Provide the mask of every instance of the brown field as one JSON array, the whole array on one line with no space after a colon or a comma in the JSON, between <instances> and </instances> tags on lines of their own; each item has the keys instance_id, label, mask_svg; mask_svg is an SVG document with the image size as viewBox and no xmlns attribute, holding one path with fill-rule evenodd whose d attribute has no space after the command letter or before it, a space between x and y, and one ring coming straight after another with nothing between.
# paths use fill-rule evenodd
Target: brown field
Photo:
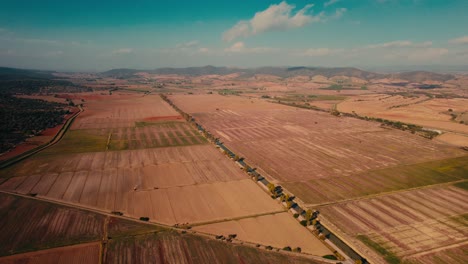
<instances>
[{"instance_id":1,"label":"brown field","mask_svg":"<svg viewBox=\"0 0 468 264\"><path fill-rule=\"evenodd\" d=\"M454 247L449 246L448 248L441 250L431 251L420 254L417 254L404 260L404 263L413 264L433 264L442 263L461 264L465 264L468 257L468 244L466 241L463 245Z\"/></svg>"},{"instance_id":2,"label":"brown field","mask_svg":"<svg viewBox=\"0 0 468 264\"><path fill-rule=\"evenodd\" d=\"M408 132L381 127L378 123L343 117L335 117L330 114L287 107L279 110L276 104L259 103L250 109L251 99L231 96L217 97L219 108L198 107L192 104L191 96L172 95L171 99L182 109L193 114L196 120L222 141L239 156L244 157L249 164L299 198L307 206L320 209L324 217L351 237L350 244L376 249L389 263L397 263L395 259L408 258L429 250L441 250L449 243L458 245L466 240L466 221L463 217L467 211L466 191L453 187L443 187L450 183L466 180L468 176L468 157L464 151L436 140L429 140ZM242 105L242 99L246 108L232 109L231 105ZM421 188L411 192L406 189Z\"/></svg>"},{"instance_id":3,"label":"brown field","mask_svg":"<svg viewBox=\"0 0 468 264\"><path fill-rule=\"evenodd\" d=\"M34 194L38 197L82 206L107 212L117 211L134 218L149 217L150 221L169 225L182 224L188 225L210 223L284 212L285 210L277 201L273 200L232 161L228 159L187 123L165 102L159 96L116 93L112 95L103 95L93 98L91 94L81 94L62 95L75 99L85 98L85 110L77 119L60 143L30 158L1 171L0 189L23 194ZM292 242L305 236L316 244L322 243L298 224L290 215L289 224L296 226L289 228L290 237L286 242ZM280 228L283 223L276 221L269 224L270 228ZM309 248L308 252L322 255L322 251Z\"/></svg>"},{"instance_id":4,"label":"brown field","mask_svg":"<svg viewBox=\"0 0 468 264\"><path fill-rule=\"evenodd\" d=\"M16 97L21 98L30 99L34 99L45 100L45 101L61 103L65 104L69 103L64 99L66 98L57 97L50 95L15 95Z\"/></svg>"},{"instance_id":5,"label":"brown field","mask_svg":"<svg viewBox=\"0 0 468 264\"><path fill-rule=\"evenodd\" d=\"M447 112L449 108L456 112L468 112L468 99L457 98L449 99L435 98L437 99L430 99L425 96L413 97L409 97L385 95L367 95L359 97L355 97L338 104L338 110L351 113L353 111L361 115L376 117L408 123L420 125L425 127L461 133L468 134L468 125L462 124L451 120L451 115Z\"/></svg>"},{"instance_id":6,"label":"brown field","mask_svg":"<svg viewBox=\"0 0 468 264\"><path fill-rule=\"evenodd\" d=\"M457 146L468 146L468 136L467 136L460 134L451 133L449 132L450 133L445 133L437 137L436 140L446 143L451 144Z\"/></svg>"},{"instance_id":7,"label":"brown field","mask_svg":"<svg viewBox=\"0 0 468 264\"><path fill-rule=\"evenodd\" d=\"M136 121L143 121L148 118L154 117L175 116L179 116L177 112L160 98L158 95L122 95L114 99L114 93L113 95L109 95L107 100L90 100L85 102L86 110L72 125L72 129L94 129L109 128L132 127L134 126Z\"/></svg>"},{"instance_id":8,"label":"brown field","mask_svg":"<svg viewBox=\"0 0 468 264\"><path fill-rule=\"evenodd\" d=\"M108 245L107 252L102 263L179 263L183 264L188 263L233 263L246 264L269 263L313 264L326 263L317 259L312 259L294 255L287 255L262 249L257 249L249 246L239 245L208 239L204 237L187 234L182 235L174 232L160 232L158 233L132 237L125 239L111 240Z\"/></svg>"},{"instance_id":9,"label":"brown field","mask_svg":"<svg viewBox=\"0 0 468 264\"><path fill-rule=\"evenodd\" d=\"M312 205L322 204L359 197L365 195L369 195L418 187L434 184L458 181L459 180L468 179L468 155L464 157L399 166L367 171L349 176L328 178L315 179L302 182L287 182L281 183L284 187L301 198L303 202Z\"/></svg>"},{"instance_id":10,"label":"brown field","mask_svg":"<svg viewBox=\"0 0 468 264\"><path fill-rule=\"evenodd\" d=\"M258 98L247 99L243 97L235 96L225 96L214 94L196 94L192 95L180 95L170 97L177 106L188 113L211 112L218 111L215 109L221 109L228 112L232 111L236 112L240 109L245 110L250 110L279 109L289 109L285 106L277 104L271 104Z\"/></svg>"},{"instance_id":11,"label":"brown field","mask_svg":"<svg viewBox=\"0 0 468 264\"><path fill-rule=\"evenodd\" d=\"M195 118L211 132L218 136L230 148L240 156L246 157L248 162L264 171L279 182L301 183L305 181L357 175L362 174L368 171L392 167L460 156L465 155L463 151L398 130L382 128L376 123L368 122L352 118L335 117L326 113L297 109L289 107L282 110L271 110L267 107L277 108L276 104L261 103L263 110L253 111L219 109L210 112L194 113ZM180 107L184 108L184 100L191 101L191 96L173 96L175 102L179 102ZM220 97L219 105L230 104L224 102L233 99L236 103L243 98L235 97ZM281 166L285 162L290 166ZM248 102L248 98L243 101Z\"/></svg>"},{"instance_id":12,"label":"brown field","mask_svg":"<svg viewBox=\"0 0 468 264\"><path fill-rule=\"evenodd\" d=\"M11 195L0 193L0 214L2 218L0 237L0 256L15 254L35 250L98 240L103 236L103 228L104 216L98 215L80 210L17 197Z\"/></svg>"},{"instance_id":13,"label":"brown field","mask_svg":"<svg viewBox=\"0 0 468 264\"><path fill-rule=\"evenodd\" d=\"M88 106L83 115L78 118L75 127L61 143L34 157L2 171L1 175L10 179L4 182L0 188L25 194L33 193L39 196L83 205L108 211L120 211L133 217L148 216L151 220L168 224L204 222L281 211L282 207L270 198L231 161L227 159L213 145L145 149L124 151L104 151L109 129L115 132L110 137L110 149L121 140L135 141L137 146L146 147L147 143L141 133L151 132L155 135L165 134L167 140L187 139L191 137L198 139L196 132L183 121L147 123L142 120L154 117L178 116L174 110L157 96L146 96L134 95L133 98L99 101L87 101ZM132 122L132 126L137 126L134 130L122 127L122 119ZM103 129L89 130L92 124L99 124ZM100 122L97 117L102 117L108 114L107 122ZM76 155L72 152L83 152Z\"/></svg>"},{"instance_id":14,"label":"brown field","mask_svg":"<svg viewBox=\"0 0 468 264\"><path fill-rule=\"evenodd\" d=\"M237 239L254 243L259 243L263 245L270 245L274 247L281 248L288 246L292 248L300 247L303 252L321 256L332 254L331 250L313 236L309 235L303 235L309 231L304 227L297 225L296 221L287 213L280 213L278 214L268 215L231 221L198 226L194 227L195 230L216 235L223 235L227 237L230 234L237 234ZM278 228L279 225L284 228Z\"/></svg>"},{"instance_id":15,"label":"brown field","mask_svg":"<svg viewBox=\"0 0 468 264\"><path fill-rule=\"evenodd\" d=\"M371 198L335 204L318 208L321 214L347 234L369 245L376 243L398 258L410 259L419 253L449 246L456 247L466 245L468 230L468 222L466 216L468 208L468 191L458 188L450 186L447 187L439 187L408 191ZM437 257L431 254L429 258ZM361 242L352 242L358 244Z\"/></svg>"},{"instance_id":16,"label":"brown field","mask_svg":"<svg viewBox=\"0 0 468 264\"><path fill-rule=\"evenodd\" d=\"M19 192L24 194L35 193L39 196L80 204L109 211L119 211L136 217L147 216L154 221L170 224L202 222L282 210L278 204L274 202L239 169L211 145L204 146L160 148L130 151L108 152L76 154L62 157L48 156L28 160L14 167L15 176L2 184L0 189Z\"/></svg>"},{"instance_id":17,"label":"brown field","mask_svg":"<svg viewBox=\"0 0 468 264\"><path fill-rule=\"evenodd\" d=\"M3 264L66 264L99 263L99 254L100 248L99 243L91 243L89 244L83 244L59 248L38 251L34 252L15 255L7 257L0 258L0 263Z\"/></svg>"}]
</instances>

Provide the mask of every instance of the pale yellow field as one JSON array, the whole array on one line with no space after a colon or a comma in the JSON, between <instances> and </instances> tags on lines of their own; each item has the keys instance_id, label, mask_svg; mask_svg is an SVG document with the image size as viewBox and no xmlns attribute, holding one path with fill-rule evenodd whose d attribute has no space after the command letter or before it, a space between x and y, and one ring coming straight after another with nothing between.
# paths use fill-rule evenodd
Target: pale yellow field
<instances>
[{"instance_id":1,"label":"pale yellow field","mask_svg":"<svg viewBox=\"0 0 468 264\"><path fill-rule=\"evenodd\" d=\"M275 214L224 222L194 227L194 230L200 231L217 235L223 235L227 237L230 234L237 234L237 239L264 245L270 245L274 247L282 248L288 246L292 248L300 247L303 252L321 256L332 254L331 250L315 237L308 233L307 229L297 224L297 221L293 219L289 213ZM280 226L283 228L278 228Z\"/></svg>"},{"instance_id":2,"label":"pale yellow field","mask_svg":"<svg viewBox=\"0 0 468 264\"><path fill-rule=\"evenodd\" d=\"M451 120L451 116L446 112L450 109L456 112L464 112L468 111L468 99L457 98L453 99L443 99L441 98L431 99L425 96L413 97L409 97L385 95L365 95L351 98L342 102L337 105L338 110L344 112L352 113L353 111L360 115L365 116L377 117L419 125L425 127L468 134L468 125L460 124Z\"/></svg>"}]
</instances>

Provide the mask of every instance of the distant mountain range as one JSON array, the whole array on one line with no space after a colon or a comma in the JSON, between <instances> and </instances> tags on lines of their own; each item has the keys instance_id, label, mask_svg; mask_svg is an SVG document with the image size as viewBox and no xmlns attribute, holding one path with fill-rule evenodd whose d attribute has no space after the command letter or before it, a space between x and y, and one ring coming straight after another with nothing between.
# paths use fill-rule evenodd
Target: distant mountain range
<instances>
[{"instance_id":1,"label":"distant mountain range","mask_svg":"<svg viewBox=\"0 0 468 264\"><path fill-rule=\"evenodd\" d=\"M7 80L28 79L49 79L54 78L53 73L53 71L45 71L37 70L21 69L4 67L0 67L0 80Z\"/></svg>"},{"instance_id":2,"label":"distant mountain range","mask_svg":"<svg viewBox=\"0 0 468 264\"><path fill-rule=\"evenodd\" d=\"M240 79L252 77L256 75L270 75L282 78L286 78L298 76L324 76L328 78L338 76L354 77L366 80L372 80L386 78L405 80L411 82L438 81L442 82L456 78L456 76L451 74L438 73L425 71L412 71L388 74L371 72L351 67L338 67L334 68L314 67L306 67L302 66L296 67L271 67L249 68L236 68L207 66L201 67L173 68L162 68L151 70L127 69L115 69L99 73L102 77L127 78L133 78L137 73L166 74L189 76L216 75L225 75L237 73ZM24 79L57 79L53 71L48 71L21 69L0 67L0 81Z\"/></svg>"},{"instance_id":3,"label":"distant mountain range","mask_svg":"<svg viewBox=\"0 0 468 264\"><path fill-rule=\"evenodd\" d=\"M133 76L137 73L143 72L153 74L169 74L189 76L216 75L224 75L237 73L240 74L239 78L248 78L260 74L267 75L271 75L283 78L298 76L309 76L311 77L320 75L328 78L338 76L354 77L366 80L388 78L404 80L411 82L438 81L442 82L456 78L454 75L450 74L437 73L425 71L414 71L388 74L376 73L351 67L324 68L322 67L280 67L242 68L235 68L208 66L202 67L172 68L162 68L151 70L121 69L114 69L100 74L107 77L124 78L129 78Z\"/></svg>"}]
</instances>

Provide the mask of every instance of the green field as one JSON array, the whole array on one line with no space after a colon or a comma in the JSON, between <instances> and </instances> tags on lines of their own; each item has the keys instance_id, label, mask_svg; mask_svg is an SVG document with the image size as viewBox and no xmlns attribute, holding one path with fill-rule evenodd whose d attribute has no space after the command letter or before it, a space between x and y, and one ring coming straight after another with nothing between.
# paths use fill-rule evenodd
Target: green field
<instances>
[{"instance_id":1,"label":"green field","mask_svg":"<svg viewBox=\"0 0 468 264\"><path fill-rule=\"evenodd\" d=\"M106 148L107 138L108 137L96 134L94 130L68 130L60 142L53 146L48 148L41 152L42 155L51 154L81 153L84 152L94 152L105 151Z\"/></svg>"},{"instance_id":2,"label":"green field","mask_svg":"<svg viewBox=\"0 0 468 264\"><path fill-rule=\"evenodd\" d=\"M356 237L360 240L365 244L383 256L386 261L391 264L396 264L401 263L400 259L394 254L390 251L386 249L386 248L375 242L365 235L359 235Z\"/></svg>"}]
</instances>

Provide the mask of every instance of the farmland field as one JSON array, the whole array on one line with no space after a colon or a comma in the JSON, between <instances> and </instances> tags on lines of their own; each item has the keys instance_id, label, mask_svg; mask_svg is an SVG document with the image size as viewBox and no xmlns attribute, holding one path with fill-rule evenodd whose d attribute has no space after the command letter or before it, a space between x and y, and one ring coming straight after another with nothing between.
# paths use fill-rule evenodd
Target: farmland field
<instances>
[{"instance_id":1,"label":"farmland field","mask_svg":"<svg viewBox=\"0 0 468 264\"><path fill-rule=\"evenodd\" d=\"M159 96L115 93L111 95L92 96L75 94L69 97L75 100L84 99L85 111L77 118L71 129L59 143L32 157L0 171L0 190L35 196L40 199L46 199L85 207L109 213L114 212L137 219L143 217L154 223L189 226L271 215L284 212L284 207L274 200L231 160L226 157L166 103ZM293 244L295 239L300 245L304 234L308 241L322 247L308 248L307 253L323 256L323 244L290 216L289 224L297 226L288 228L290 237L274 239L278 245ZM270 228L281 228L285 222L274 221L269 224ZM253 226L261 224L254 221Z\"/></svg>"},{"instance_id":2,"label":"farmland field","mask_svg":"<svg viewBox=\"0 0 468 264\"><path fill-rule=\"evenodd\" d=\"M213 259L221 263L260 263L267 262L277 263L287 260L291 263L323 263L318 256L313 258L306 255L288 255L270 252L250 246L243 246L240 240L231 243L213 240L213 236L193 234L184 234L167 228L145 223L135 220L124 219L47 202L0 193L0 214L4 219L0 228L0 263L14 264L31 263L100 263L101 253L105 263L154 263L158 261L165 263L189 263L193 260L198 259L197 263L213 263Z\"/></svg>"},{"instance_id":3,"label":"farmland field","mask_svg":"<svg viewBox=\"0 0 468 264\"><path fill-rule=\"evenodd\" d=\"M281 213L279 214L269 215L232 221L204 225L195 227L194 230L210 233L216 235L223 235L227 237L230 234L237 234L237 238L241 240L253 243L259 243L276 247L281 248L288 246L292 248L300 247L303 252L316 254L324 256L332 254L331 250L322 243L316 240L311 236L301 235L301 232L308 232L306 228L296 224L294 219L287 213ZM282 225L281 229L275 228Z\"/></svg>"},{"instance_id":4,"label":"farmland field","mask_svg":"<svg viewBox=\"0 0 468 264\"><path fill-rule=\"evenodd\" d=\"M99 263L99 256L100 250L99 243L90 243L64 247L38 251L34 252L20 254L2 258L0 258L0 263L5 264L35 264L39 263L56 264L71 264L94 263Z\"/></svg>"},{"instance_id":5,"label":"farmland field","mask_svg":"<svg viewBox=\"0 0 468 264\"><path fill-rule=\"evenodd\" d=\"M119 211L136 217L147 216L154 220L168 224L202 222L282 210L280 206L274 202L239 169L211 145L193 147L176 147L114 152L82 153L51 159L49 155L33 160L27 160L13 168L17 175L2 184L0 188L25 194L34 193L40 196L81 204L110 211Z\"/></svg>"},{"instance_id":6,"label":"farmland field","mask_svg":"<svg viewBox=\"0 0 468 264\"><path fill-rule=\"evenodd\" d=\"M372 170L462 156L464 152L453 147L412 135L406 132L379 127L379 124L351 118L339 118L326 113L297 109L289 107L285 109L276 109L277 105L263 102L256 106L257 110L233 110L221 108L208 112L191 112L200 123L217 136L230 148L240 156L245 157L251 162L279 182L301 182L309 180L349 176ZM191 100L191 96L173 96L175 103L179 102L180 107L184 108L184 100ZM229 105L230 97L219 98L221 104ZM291 166L281 166L282 162L286 162ZM244 99L248 108L249 99ZM235 98L236 104L241 99Z\"/></svg>"},{"instance_id":7,"label":"farmland field","mask_svg":"<svg viewBox=\"0 0 468 264\"><path fill-rule=\"evenodd\" d=\"M104 263L155 263L195 263L235 263L292 263L296 264L309 263L314 264L325 263L319 260L289 255L284 255L277 252L272 252L261 249L235 244L231 244L219 241L210 240L203 237L187 234L183 235L173 232L161 232L159 233L132 237L125 239L111 240L108 246L107 253L104 259Z\"/></svg>"},{"instance_id":8,"label":"farmland field","mask_svg":"<svg viewBox=\"0 0 468 264\"><path fill-rule=\"evenodd\" d=\"M372 198L341 203L320 207L320 211L327 219L331 220L345 233L355 237L366 245L373 247L377 244L380 249L386 251L390 257L386 261L393 262L389 259L415 259L414 262L422 261L417 255L424 256L423 252L450 246L454 248L462 247L466 248L468 229L468 223L466 215L468 208L468 191L452 186L448 186L401 192Z\"/></svg>"},{"instance_id":9,"label":"farmland field","mask_svg":"<svg viewBox=\"0 0 468 264\"><path fill-rule=\"evenodd\" d=\"M238 156L245 157L246 162L271 181L284 187L286 191L297 197L300 204L313 209L319 209L327 223L337 226L342 231L349 243L377 263L384 261L398 263L403 260L417 262L423 254L427 260L435 254L442 254L449 243L456 249L466 242L467 230L466 215L468 211L467 191L453 186L465 186L468 175L468 157L465 151L437 140L430 140L407 132L380 126L380 124L347 117L336 117L326 113L281 106L239 97L216 96L217 108L199 107L191 103L192 95L172 95L171 99L175 104L195 117L196 121L217 137ZM414 103L414 98L399 103ZM205 95L207 101L215 99L209 95ZM236 109L232 105L245 107ZM370 250L381 255L370 254Z\"/></svg>"},{"instance_id":10,"label":"farmland field","mask_svg":"<svg viewBox=\"0 0 468 264\"><path fill-rule=\"evenodd\" d=\"M445 99L439 98L435 99L431 99L425 96L416 96L410 97L381 95L368 95L352 98L338 104L337 110L350 113L354 111L360 115L376 117L404 122L418 125L447 132L453 132L457 133L454 139L447 137L444 141L463 146L468 145L468 127L463 120L468 110L468 100L465 98L457 98Z\"/></svg>"},{"instance_id":11,"label":"farmland field","mask_svg":"<svg viewBox=\"0 0 468 264\"><path fill-rule=\"evenodd\" d=\"M103 216L90 213L84 211L31 200L0 193L0 215L2 218L0 237L0 256L15 254L28 251L85 242L95 241L101 238L103 234L103 226L104 218Z\"/></svg>"}]
</instances>

